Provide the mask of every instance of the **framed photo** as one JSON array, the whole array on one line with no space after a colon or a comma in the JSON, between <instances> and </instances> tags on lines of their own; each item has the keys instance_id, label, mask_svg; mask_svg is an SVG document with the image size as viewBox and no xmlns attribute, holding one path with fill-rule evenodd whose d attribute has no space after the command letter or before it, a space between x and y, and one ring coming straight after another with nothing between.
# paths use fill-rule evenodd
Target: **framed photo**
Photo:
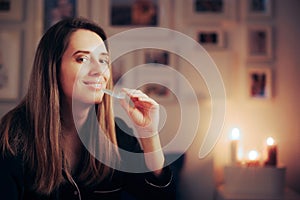
<instances>
[{"instance_id":1,"label":"framed photo","mask_svg":"<svg viewBox=\"0 0 300 200\"><path fill-rule=\"evenodd\" d=\"M171 0L110 0L103 0L101 5L102 9L97 12L101 12L101 17L99 14L100 21L106 26L106 30L111 34L113 34L133 28L142 27L169 27L170 21L170 14Z\"/></svg>"},{"instance_id":2,"label":"framed photo","mask_svg":"<svg viewBox=\"0 0 300 200\"><path fill-rule=\"evenodd\" d=\"M145 61L143 61L147 64L150 63L154 65L156 64L169 65L170 63L170 57L169 52L161 50L151 49L147 50L146 49L145 56Z\"/></svg>"},{"instance_id":3,"label":"framed photo","mask_svg":"<svg viewBox=\"0 0 300 200\"><path fill-rule=\"evenodd\" d=\"M247 56L249 61L271 61L273 58L273 43L272 45L273 40L273 36L272 27L267 25L266 26L260 25L250 25L252 26L248 26L247 33Z\"/></svg>"},{"instance_id":4,"label":"framed photo","mask_svg":"<svg viewBox=\"0 0 300 200\"><path fill-rule=\"evenodd\" d=\"M159 23L159 4L158 0L127 0L123 1L117 0L110 0L110 25L113 26L157 26Z\"/></svg>"},{"instance_id":5,"label":"framed photo","mask_svg":"<svg viewBox=\"0 0 300 200\"><path fill-rule=\"evenodd\" d=\"M11 30L1 30L0 33L0 90L0 100L16 100L18 97L20 84L19 80L20 70L20 54L21 44L20 39L21 41L21 35L19 31Z\"/></svg>"},{"instance_id":6,"label":"framed photo","mask_svg":"<svg viewBox=\"0 0 300 200\"><path fill-rule=\"evenodd\" d=\"M223 12L224 7L224 3L223 0L194 0L194 11L200 13L219 13Z\"/></svg>"},{"instance_id":7,"label":"framed photo","mask_svg":"<svg viewBox=\"0 0 300 200\"><path fill-rule=\"evenodd\" d=\"M184 1L177 1L181 3L182 4L178 7L180 8L184 8L186 10L181 10L182 14L187 21L187 23L196 23L200 22L204 23L211 22L218 22L222 19L223 20L230 20L235 19L236 13L235 8L236 4L235 0L186 0Z\"/></svg>"},{"instance_id":8,"label":"framed photo","mask_svg":"<svg viewBox=\"0 0 300 200\"><path fill-rule=\"evenodd\" d=\"M174 99L174 95L171 89L175 90L176 85L176 81L173 75L173 71L170 71L169 66L173 66L171 59L171 54L167 51L155 49L148 49L144 51L144 64L143 69L137 71L137 85L140 85L140 83L147 83L142 85L139 89L157 101L161 103L166 101L170 101Z\"/></svg>"},{"instance_id":9,"label":"framed photo","mask_svg":"<svg viewBox=\"0 0 300 200\"><path fill-rule=\"evenodd\" d=\"M266 67L250 67L248 70L247 76L248 84L248 94L250 98L261 99L267 99L271 98L272 92L272 76L271 69Z\"/></svg>"},{"instance_id":10,"label":"framed photo","mask_svg":"<svg viewBox=\"0 0 300 200\"><path fill-rule=\"evenodd\" d=\"M17 0L0 0L0 21L21 21L23 17L23 1Z\"/></svg>"},{"instance_id":11,"label":"framed photo","mask_svg":"<svg viewBox=\"0 0 300 200\"><path fill-rule=\"evenodd\" d=\"M198 43L202 45L204 48L211 49L221 49L225 47L224 34L224 33L220 28L208 27L202 27L204 28L199 28L195 30L194 37Z\"/></svg>"},{"instance_id":12,"label":"framed photo","mask_svg":"<svg viewBox=\"0 0 300 200\"><path fill-rule=\"evenodd\" d=\"M242 2L244 3L244 7L245 13L247 18L257 18L261 19L264 18L268 18L272 17L272 11L274 0L249 0Z\"/></svg>"},{"instance_id":13,"label":"framed photo","mask_svg":"<svg viewBox=\"0 0 300 200\"><path fill-rule=\"evenodd\" d=\"M44 0L44 31L46 31L46 30L57 22L65 18L71 17L75 17L77 15L76 10L77 12L76 8L77 0Z\"/></svg>"}]
</instances>

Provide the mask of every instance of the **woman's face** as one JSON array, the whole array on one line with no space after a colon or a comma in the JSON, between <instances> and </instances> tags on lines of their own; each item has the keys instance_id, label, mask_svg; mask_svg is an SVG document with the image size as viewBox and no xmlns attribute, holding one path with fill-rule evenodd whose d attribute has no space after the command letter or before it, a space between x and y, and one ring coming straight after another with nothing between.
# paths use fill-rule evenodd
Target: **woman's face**
<instances>
[{"instance_id":1,"label":"woman's face","mask_svg":"<svg viewBox=\"0 0 300 200\"><path fill-rule=\"evenodd\" d=\"M72 34L70 38L69 44L62 58L60 73L60 81L63 93L67 100L91 104L98 103L102 102L103 94L102 89L105 88L110 77L109 60L108 53L103 41L97 34L91 31L83 29L79 29Z\"/></svg>"}]
</instances>

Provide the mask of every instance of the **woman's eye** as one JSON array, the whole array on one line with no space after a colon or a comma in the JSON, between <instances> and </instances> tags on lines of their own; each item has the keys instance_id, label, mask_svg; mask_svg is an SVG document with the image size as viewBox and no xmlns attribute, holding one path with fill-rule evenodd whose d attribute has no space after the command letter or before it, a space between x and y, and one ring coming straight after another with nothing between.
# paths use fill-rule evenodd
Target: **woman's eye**
<instances>
[{"instance_id":1,"label":"woman's eye","mask_svg":"<svg viewBox=\"0 0 300 200\"><path fill-rule=\"evenodd\" d=\"M88 57L79 57L75 60L78 62L81 63L85 63L90 59Z\"/></svg>"},{"instance_id":2,"label":"woman's eye","mask_svg":"<svg viewBox=\"0 0 300 200\"><path fill-rule=\"evenodd\" d=\"M99 59L99 63L103 64L108 65L109 63L108 59Z\"/></svg>"}]
</instances>

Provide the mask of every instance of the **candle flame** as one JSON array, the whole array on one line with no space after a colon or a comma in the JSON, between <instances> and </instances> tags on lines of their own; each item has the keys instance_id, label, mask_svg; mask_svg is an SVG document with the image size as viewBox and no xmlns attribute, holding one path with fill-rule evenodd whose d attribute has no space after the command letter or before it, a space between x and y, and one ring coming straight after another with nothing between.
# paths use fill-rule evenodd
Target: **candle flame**
<instances>
[{"instance_id":1,"label":"candle flame","mask_svg":"<svg viewBox=\"0 0 300 200\"><path fill-rule=\"evenodd\" d=\"M233 140L238 140L240 135L240 132L238 128L234 128L232 129L231 138Z\"/></svg>"},{"instance_id":2,"label":"candle flame","mask_svg":"<svg viewBox=\"0 0 300 200\"><path fill-rule=\"evenodd\" d=\"M270 145L274 145L275 142L273 138L272 137L268 137L267 140L267 145L272 146Z\"/></svg>"},{"instance_id":3,"label":"candle flame","mask_svg":"<svg viewBox=\"0 0 300 200\"><path fill-rule=\"evenodd\" d=\"M248 155L249 160L254 161L258 159L258 152L254 150L251 150Z\"/></svg>"}]
</instances>

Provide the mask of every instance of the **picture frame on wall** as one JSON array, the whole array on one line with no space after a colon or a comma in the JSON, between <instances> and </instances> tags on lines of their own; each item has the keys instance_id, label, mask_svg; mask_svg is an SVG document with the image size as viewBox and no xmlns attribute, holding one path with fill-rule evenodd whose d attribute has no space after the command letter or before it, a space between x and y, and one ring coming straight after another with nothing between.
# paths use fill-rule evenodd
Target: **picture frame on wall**
<instances>
[{"instance_id":1,"label":"picture frame on wall","mask_svg":"<svg viewBox=\"0 0 300 200\"><path fill-rule=\"evenodd\" d=\"M140 87L138 89L142 91L147 95L152 98L156 101L160 103L170 102L171 101L175 98L173 93L171 89L170 88L174 87L175 83L174 77L170 76L165 76L168 71L165 67L160 69L160 73L158 73L158 69L157 66L148 66L144 74L143 78L146 78L142 81L145 82L149 82L144 84Z\"/></svg>"},{"instance_id":2,"label":"picture frame on wall","mask_svg":"<svg viewBox=\"0 0 300 200\"><path fill-rule=\"evenodd\" d=\"M154 65L157 64L165 65L169 65L170 63L170 57L169 52L163 50L153 49L148 49L147 51L146 49L144 56L145 56L145 60L143 61L147 64L150 63Z\"/></svg>"},{"instance_id":3,"label":"picture frame on wall","mask_svg":"<svg viewBox=\"0 0 300 200\"><path fill-rule=\"evenodd\" d=\"M197 42L205 48L208 49L221 49L225 48L225 35L224 31L220 28L216 27L202 27L194 30L194 37Z\"/></svg>"},{"instance_id":4,"label":"picture frame on wall","mask_svg":"<svg viewBox=\"0 0 300 200\"><path fill-rule=\"evenodd\" d=\"M194 11L200 13L222 13L224 8L224 1L222 0L194 0Z\"/></svg>"},{"instance_id":5,"label":"picture frame on wall","mask_svg":"<svg viewBox=\"0 0 300 200\"><path fill-rule=\"evenodd\" d=\"M170 16L171 0L103 0L101 6L101 16L99 15L100 22L104 24L105 28L109 34L115 34L129 29L143 27L169 27L170 23Z\"/></svg>"},{"instance_id":6,"label":"picture frame on wall","mask_svg":"<svg viewBox=\"0 0 300 200\"><path fill-rule=\"evenodd\" d=\"M221 20L234 20L236 15L236 1L234 0L187 0L183 1L178 1L178 3L182 4L178 7L180 8L184 8L186 9L181 11L182 15L184 16L183 19L185 19L187 23L197 24L201 23L214 22L218 22Z\"/></svg>"},{"instance_id":7,"label":"picture frame on wall","mask_svg":"<svg viewBox=\"0 0 300 200\"><path fill-rule=\"evenodd\" d=\"M77 0L44 0L44 32L49 28L56 23L61 20L69 17L73 17L77 16Z\"/></svg>"},{"instance_id":8,"label":"picture frame on wall","mask_svg":"<svg viewBox=\"0 0 300 200\"><path fill-rule=\"evenodd\" d=\"M21 34L19 30L1 30L0 33L0 90L0 100L16 100L19 95L20 79L19 81L20 73L20 56Z\"/></svg>"},{"instance_id":9,"label":"picture frame on wall","mask_svg":"<svg viewBox=\"0 0 300 200\"><path fill-rule=\"evenodd\" d=\"M23 10L24 4L23 6L23 1L17 0L0 0L0 21L21 21L23 17Z\"/></svg>"},{"instance_id":10,"label":"picture frame on wall","mask_svg":"<svg viewBox=\"0 0 300 200\"><path fill-rule=\"evenodd\" d=\"M261 19L266 18L271 18L272 16L272 12L274 4L274 0L248 0L242 3L244 3L244 8L247 18L257 18Z\"/></svg>"},{"instance_id":11,"label":"picture frame on wall","mask_svg":"<svg viewBox=\"0 0 300 200\"><path fill-rule=\"evenodd\" d=\"M248 94L251 99L270 99L272 96L272 72L271 68L267 67L249 67L247 71L248 88L247 90Z\"/></svg>"},{"instance_id":12,"label":"picture frame on wall","mask_svg":"<svg viewBox=\"0 0 300 200\"><path fill-rule=\"evenodd\" d=\"M159 0L127 0L123 1L117 0L110 0L110 25L113 26L158 26L159 22Z\"/></svg>"},{"instance_id":13,"label":"picture frame on wall","mask_svg":"<svg viewBox=\"0 0 300 200\"><path fill-rule=\"evenodd\" d=\"M272 61L273 57L273 31L271 26L267 25L249 25L247 29L247 57L249 61Z\"/></svg>"},{"instance_id":14,"label":"picture frame on wall","mask_svg":"<svg viewBox=\"0 0 300 200\"><path fill-rule=\"evenodd\" d=\"M140 87L137 89L139 89L149 96L155 100L160 103L168 102L173 101L175 97L172 91L176 89L176 82L174 74L174 70L170 70L170 68L173 64L172 54L166 51L157 49L147 49L143 51L144 55L144 64L140 66L139 70L136 71L136 78L137 80L136 85Z\"/></svg>"},{"instance_id":15,"label":"picture frame on wall","mask_svg":"<svg viewBox=\"0 0 300 200\"><path fill-rule=\"evenodd\" d=\"M159 102L166 101L171 101L173 99L173 95L169 89L164 85L156 83L149 83L144 85L139 89L149 96Z\"/></svg>"}]
</instances>

